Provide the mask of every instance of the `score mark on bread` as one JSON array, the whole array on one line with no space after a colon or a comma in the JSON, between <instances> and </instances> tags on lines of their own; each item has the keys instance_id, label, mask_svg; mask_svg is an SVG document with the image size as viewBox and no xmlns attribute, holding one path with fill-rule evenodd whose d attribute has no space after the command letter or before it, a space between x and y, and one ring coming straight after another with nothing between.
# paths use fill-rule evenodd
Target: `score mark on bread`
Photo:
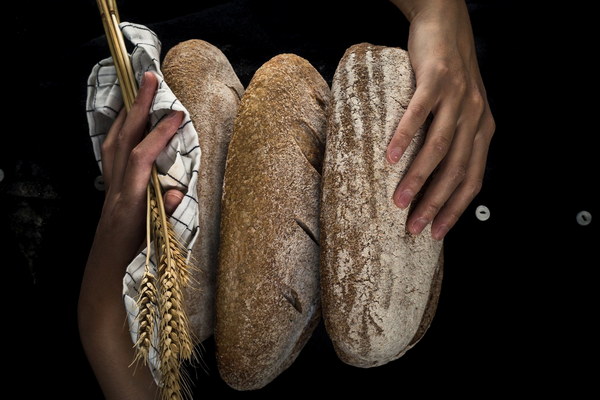
<instances>
[{"instance_id":1,"label":"score mark on bread","mask_svg":"<svg viewBox=\"0 0 600 400\"><path fill-rule=\"evenodd\" d=\"M290 53L274 57L257 71L243 96L228 154L224 181L217 290L216 324L215 337L219 372L225 382L237 390L252 390L265 386L291 365L307 341L320 318L318 221L320 204L321 168L330 91L322 76L305 60Z\"/></svg>"}]
</instances>

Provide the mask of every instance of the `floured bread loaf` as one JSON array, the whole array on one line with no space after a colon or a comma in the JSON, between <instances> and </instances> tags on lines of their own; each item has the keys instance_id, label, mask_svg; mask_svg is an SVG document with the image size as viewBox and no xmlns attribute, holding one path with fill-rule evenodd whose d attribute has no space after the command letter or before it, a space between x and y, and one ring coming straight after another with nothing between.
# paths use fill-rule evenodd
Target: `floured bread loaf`
<instances>
[{"instance_id":1,"label":"floured bread loaf","mask_svg":"<svg viewBox=\"0 0 600 400\"><path fill-rule=\"evenodd\" d=\"M199 236L192 250L192 263L195 267L192 278L192 286L184 294L184 302L190 321L190 327L195 338L200 342L212 335L214 328L214 303L217 260L219 237L220 206L227 148L233 131L233 126L243 92L243 87L224 54L211 44L200 40L190 40L181 43L169 50L162 65L162 70L165 80L176 96L189 112L195 128L198 133L201 152L201 160L197 186L199 206Z\"/></svg>"},{"instance_id":2,"label":"floured bread loaf","mask_svg":"<svg viewBox=\"0 0 600 400\"><path fill-rule=\"evenodd\" d=\"M274 57L256 72L243 97L228 154L224 184L217 292L217 314L215 334L218 367L221 377L232 387L239 390L259 389L269 383L292 363L310 336L320 317L319 294L319 233L318 224L321 178L320 173L330 91L322 76L305 60L295 55L285 54Z\"/></svg>"},{"instance_id":3,"label":"floured bread loaf","mask_svg":"<svg viewBox=\"0 0 600 400\"><path fill-rule=\"evenodd\" d=\"M360 44L348 49L337 68L332 85L332 101L323 171L323 184L321 220L321 279L323 314L326 328L338 355L345 363L361 367L378 366L398 358L421 338L434 316L442 278L442 242L433 240L429 227L416 237L406 232L407 211L397 208L391 199L394 191L423 142L425 131L421 128L398 164L392 165L386 161L386 148L415 90L415 81L407 52L400 49Z\"/></svg>"}]
</instances>

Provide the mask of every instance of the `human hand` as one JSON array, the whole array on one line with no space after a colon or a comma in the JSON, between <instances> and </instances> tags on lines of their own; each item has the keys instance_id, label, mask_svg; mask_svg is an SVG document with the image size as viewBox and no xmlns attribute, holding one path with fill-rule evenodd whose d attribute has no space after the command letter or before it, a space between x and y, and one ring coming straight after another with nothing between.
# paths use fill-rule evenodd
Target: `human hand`
<instances>
[{"instance_id":1,"label":"human hand","mask_svg":"<svg viewBox=\"0 0 600 400\"><path fill-rule=\"evenodd\" d=\"M126 313L122 297L122 282L127 266L139 251L145 236L146 206L146 190L154 162L182 123L183 113L175 112L166 117L145 137L149 112L158 84L158 78L152 73L147 72L130 113L121 112L111 127L102 146L102 162L106 193L105 201L85 270L81 288L78 311L79 328L83 347L106 398L126 398L149 399L156 398L156 386L147 368L130 368L134 356L133 347L126 323ZM171 190L164 195L166 213L172 213L183 197L182 192Z\"/></svg>"},{"instance_id":2,"label":"human hand","mask_svg":"<svg viewBox=\"0 0 600 400\"><path fill-rule=\"evenodd\" d=\"M478 66L469 16L463 0L391 0L400 8L410 21L408 50L416 79L416 91L388 146L386 158L392 163L397 163L419 128L431 113L433 118L422 147L395 191L393 198L396 205L404 210L414 199L416 194L424 189L423 196L418 200L407 221L409 233L418 234L431 222L432 237L440 241L454 225L481 188L488 150L495 127Z\"/></svg>"},{"instance_id":3,"label":"human hand","mask_svg":"<svg viewBox=\"0 0 600 400\"><path fill-rule=\"evenodd\" d=\"M152 73L146 73L135 102L129 113L121 112L111 127L102 146L102 166L106 192L106 197L99 226L118 227L121 244L134 252L124 251L132 259L144 238L146 214L146 190L154 162L176 132L182 122L183 112L174 112L165 117L148 135L144 137L148 122L149 110L158 85L157 77ZM170 215L182 200L184 194L175 189L167 191L164 195L165 211Z\"/></svg>"}]
</instances>

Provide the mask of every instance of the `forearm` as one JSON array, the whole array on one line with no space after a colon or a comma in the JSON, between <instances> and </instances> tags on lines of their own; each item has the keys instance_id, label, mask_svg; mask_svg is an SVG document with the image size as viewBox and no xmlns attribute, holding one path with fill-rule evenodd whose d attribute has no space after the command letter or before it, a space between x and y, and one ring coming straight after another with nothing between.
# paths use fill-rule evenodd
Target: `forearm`
<instances>
[{"instance_id":1,"label":"forearm","mask_svg":"<svg viewBox=\"0 0 600 400\"><path fill-rule=\"evenodd\" d=\"M409 21L410 23L417 15L430 12L438 12L441 10L448 10L450 11L465 8L466 9L464 0L389 0L399 8Z\"/></svg>"},{"instance_id":2,"label":"forearm","mask_svg":"<svg viewBox=\"0 0 600 400\"><path fill-rule=\"evenodd\" d=\"M122 297L122 280L127 261L119 252L118 247L107 253L106 236L99 232L92 248L82 283L78 309L78 317L81 340L87 357L106 398L111 399L153 399L156 393L156 388L147 367L140 365L132 365L134 358L133 344L130 337L126 317L126 312Z\"/></svg>"},{"instance_id":3,"label":"forearm","mask_svg":"<svg viewBox=\"0 0 600 400\"><path fill-rule=\"evenodd\" d=\"M81 336L84 350L104 395L108 399L154 399L156 395L156 387L146 366L132 364L134 358L132 342L127 331L127 323L122 319L119 327L114 324L106 324L102 321L90 319L80 322Z\"/></svg>"},{"instance_id":4,"label":"forearm","mask_svg":"<svg viewBox=\"0 0 600 400\"><path fill-rule=\"evenodd\" d=\"M78 311L79 326L82 343L87 356L106 398L123 400L128 399L142 400L156 398L157 387L147 366L134 364L134 348L129 334L122 294L122 282L127 266L138 252L145 239L146 205L147 186L155 160L177 131L183 120L183 112L174 112L164 118L152 131L145 135L149 113L158 85L157 76L151 72L146 72L132 109L127 113L121 112L111 127L102 146L102 170L107 189L104 206L85 270L81 287ZM165 210L174 210L183 196L165 196Z\"/></svg>"},{"instance_id":5,"label":"forearm","mask_svg":"<svg viewBox=\"0 0 600 400\"><path fill-rule=\"evenodd\" d=\"M422 38L431 38L426 40L420 40L416 46L414 41L409 40L408 49L411 58L418 57L417 53L427 54L427 62L436 62L444 64L460 60L478 75L477 56L475 52L475 47L468 9L464 0L389 0L402 11L410 22L410 36L418 36ZM421 63L414 63L415 72L419 81Z\"/></svg>"}]
</instances>

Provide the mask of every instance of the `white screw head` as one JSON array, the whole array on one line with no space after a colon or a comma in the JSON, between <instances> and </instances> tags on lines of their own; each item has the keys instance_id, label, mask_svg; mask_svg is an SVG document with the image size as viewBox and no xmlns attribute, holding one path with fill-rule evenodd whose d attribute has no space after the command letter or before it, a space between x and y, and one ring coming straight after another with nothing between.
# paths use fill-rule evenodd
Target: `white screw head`
<instances>
[{"instance_id":1,"label":"white screw head","mask_svg":"<svg viewBox=\"0 0 600 400\"><path fill-rule=\"evenodd\" d=\"M585 226L590 224L592 219L592 216L590 212L584 210L577 213L576 218L577 223L582 226Z\"/></svg>"},{"instance_id":2,"label":"white screw head","mask_svg":"<svg viewBox=\"0 0 600 400\"><path fill-rule=\"evenodd\" d=\"M475 212L476 218L481 221L487 221L490 217L490 210L484 205L480 205L476 208Z\"/></svg>"}]
</instances>

